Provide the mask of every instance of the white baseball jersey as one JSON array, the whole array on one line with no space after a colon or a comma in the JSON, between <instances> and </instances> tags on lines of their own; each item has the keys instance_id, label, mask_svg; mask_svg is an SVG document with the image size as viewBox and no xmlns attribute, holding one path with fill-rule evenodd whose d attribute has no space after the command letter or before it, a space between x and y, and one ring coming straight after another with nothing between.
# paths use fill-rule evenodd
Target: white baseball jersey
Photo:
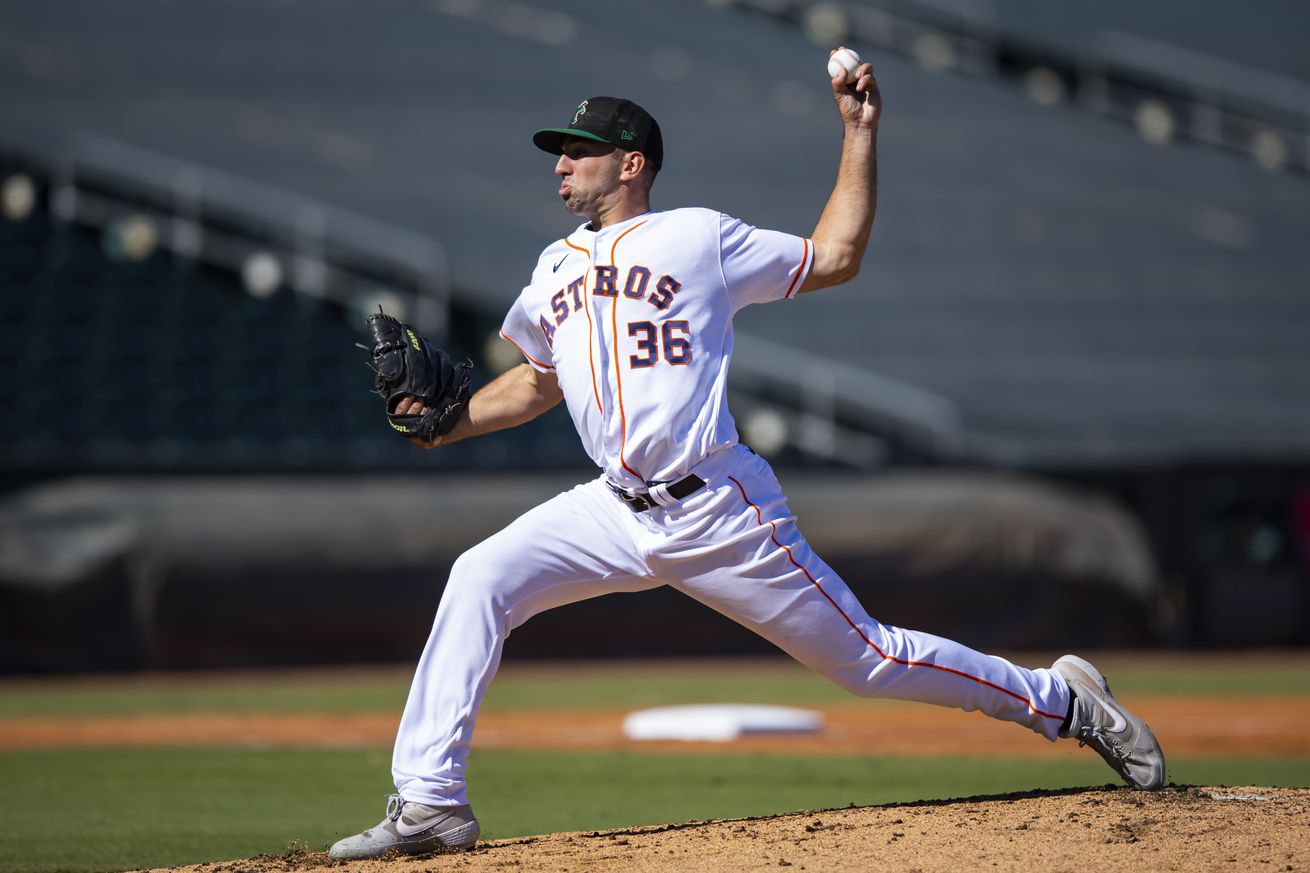
<instances>
[{"instance_id":1,"label":"white baseball jersey","mask_svg":"<svg viewBox=\"0 0 1310 873\"><path fill-rule=\"evenodd\" d=\"M615 484L636 488L681 477L698 461L738 440L727 404L727 377L733 342L731 317L744 306L794 296L814 260L810 240L751 226L711 209L687 208L663 212L650 212L596 232L586 224L543 251L531 278L504 320L502 335L516 345L536 369L555 373L574 423L591 458Z\"/></svg>"},{"instance_id":2,"label":"white baseball jersey","mask_svg":"<svg viewBox=\"0 0 1310 873\"><path fill-rule=\"evenodd\" d=\"M841 578L810 549L767 461L740 445L726 403L726 381L732 346L732 315L746 305L794 296L813 264L809 240L754 228L710 209L683 209L645 214L596 232L584 226L547 248L501 329L537 370L555 373L574 422L601 475L526 512L511 525L460 555L451 572L402 717L392 760L393 779L403 799L437 806L467 804L467 765L478 711L511 630L543 611L604 594L670 585L763 636L802 663L858 695L914 700L984 712L1055 740L1070 703L1069 687L1053 670L1024 668L929 634L883 625L868 614ZM650 483L674 480L693 471L705 484L682 499L637 513L610 490L608 482L642 490Z\"/></svg>"}]
</instances>

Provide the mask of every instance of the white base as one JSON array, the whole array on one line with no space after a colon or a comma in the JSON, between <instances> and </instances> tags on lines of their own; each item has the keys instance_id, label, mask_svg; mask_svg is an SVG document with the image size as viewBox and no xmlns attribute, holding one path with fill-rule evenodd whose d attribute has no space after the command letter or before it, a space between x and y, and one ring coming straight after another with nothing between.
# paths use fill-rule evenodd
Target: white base
<instances>
[{"instance_id":1,"label":"white base","mask_svg":"<svg viewBox=\"0 0 1310 873\"><path fill-rule=\"evenodd\" d=\"M726 742L735 740L744 735L786 733L814 733L822 729L824 722L822 713L789 707L734 704L717 704L662 707L633 712L625 718L623 729L626 737L633 740L669 740Z\"/></svg>"}]
</instances>

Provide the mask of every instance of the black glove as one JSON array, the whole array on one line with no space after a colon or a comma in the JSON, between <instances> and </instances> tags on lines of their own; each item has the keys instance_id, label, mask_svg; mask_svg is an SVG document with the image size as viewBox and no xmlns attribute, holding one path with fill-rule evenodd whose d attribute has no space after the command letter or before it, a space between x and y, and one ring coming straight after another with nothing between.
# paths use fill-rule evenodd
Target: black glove
<instances>
[{"instance_id":1,"label":"black glove","mask_svg":"<svg viewBox=\"0 0 1310 873\"><path fill-rule=\"evenodd\" d=\"M430 442L450 432L463 412L469 398L471 363L454 363L450 357L414 331L411 326L385 314L379 306L379 312L367 317L366 322L373 340L369 365L375 375L375 392L384 398L389 423L398 432L407 438ZM406 394L419 398L428 411L422 415L401 415L394 412L400 401ZM368 347L356 344L368 351Z\"/></svg>"}]
</instances>

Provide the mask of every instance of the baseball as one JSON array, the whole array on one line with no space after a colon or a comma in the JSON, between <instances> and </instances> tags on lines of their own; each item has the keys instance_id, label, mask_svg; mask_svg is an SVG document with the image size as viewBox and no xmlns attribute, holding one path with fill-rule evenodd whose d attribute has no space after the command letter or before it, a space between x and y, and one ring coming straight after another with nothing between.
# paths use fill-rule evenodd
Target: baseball
<instances>
[{"instance_id":1,"label":"baseball","mask_svg":"<svg viewBox=\"0 0 1310 873\"><path fill-rule=\"evenodd\" d=\"M861 63L859 55L852 49L841 47L831 56L828 62L828 72L830 78L835 78L844 70L846 74L846 81L848 85L856 80L856 71Z\"/></svg>"}]
</instances>

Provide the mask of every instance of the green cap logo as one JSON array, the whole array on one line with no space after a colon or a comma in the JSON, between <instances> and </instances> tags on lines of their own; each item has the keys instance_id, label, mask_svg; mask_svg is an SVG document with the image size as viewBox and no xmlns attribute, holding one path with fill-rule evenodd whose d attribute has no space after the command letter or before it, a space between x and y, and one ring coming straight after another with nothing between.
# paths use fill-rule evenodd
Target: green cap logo
<instances>
[{"instance_id":1,"label":"green cap logo","mask_svg":"<svg viewBox=\"0 0 1310 873\"><path fill-rule=\"evenodd\" d=\"M635 136L630 131L624 130L621 133L621 140L628 141L635 140Z\"/></svg>"},{"instance_id":2,"label":"green cap logo","mask_svg":"<svg viewBox=\"0 0 1310 873\"><path fill-rule=\"evenodd\" d=\"M578 107L571 122L571 126L577 124L579 118L586 113L588 101L584 100Z\"/></svg>"}]
</instances>

